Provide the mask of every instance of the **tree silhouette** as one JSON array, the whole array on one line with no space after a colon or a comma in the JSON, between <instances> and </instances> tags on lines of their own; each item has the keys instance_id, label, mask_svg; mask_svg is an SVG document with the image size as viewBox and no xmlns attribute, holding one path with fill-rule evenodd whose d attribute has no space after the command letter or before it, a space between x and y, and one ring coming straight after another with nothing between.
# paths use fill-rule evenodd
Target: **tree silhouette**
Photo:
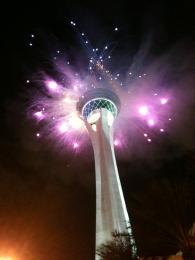
<instances>
[{"instance_id":1,"label":"tree silhouette","mask_svg":"<svg viewBox=\"0 0 195 260\"><path fill-rule=\"evenodd\" d=\"M179 251L183 252L184 259L190 260L191 259L195 259L195 235L189 233L190 228L192 225L195 218L194 203L194 184L193 179L186 178L170 179L166 178L153 180L149 183L140 191L132 195L131 204L133 205L131 209L136 220L140 225L138 232L137 237L141 237L137 243L143 248L140 251L142 255L151 255L175 254ZM148 246L149 250L146 250Z\"/></svg>"},{"instance_id":2,"label":"tree silhouette","mask_svg":"<svg viewBox=\"0 0 195 260\"><path fill-rule=\"evenodd\" d=\"M101 260L130 260L137 259L132 257L132 253L130 241L130 237L128 233L119 233L115 232L111 235L113 236L113 240L109 241L106 243L101 245L97 251L97 255L99 255Z\"/></svg>"}]
</instances>

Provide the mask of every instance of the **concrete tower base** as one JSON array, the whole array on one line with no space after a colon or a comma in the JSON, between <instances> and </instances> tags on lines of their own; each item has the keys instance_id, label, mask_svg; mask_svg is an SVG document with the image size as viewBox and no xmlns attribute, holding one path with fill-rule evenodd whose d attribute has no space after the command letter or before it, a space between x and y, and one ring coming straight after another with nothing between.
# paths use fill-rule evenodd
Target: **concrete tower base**
<instances>
[{"instance_id":1,"label":"concrete tower base","mask_svg":"<svg viewBox=\"0 0 195 260\"><path fill-rule=\"evenodd\" d=\"M95 161L96 183L96 250L104 243L112 239L112 234L114 231L121 232L132 232L128 228L130 227L130 223L121 186L115 157L113 139L113 131L112 124L109 123L110 116L110 112L104 108L99 109L100 115L99 119L92 125L86 121L86 126L88 130L92 143L94 152ZM98 255L96 255L95 259L98 260L100 259Z\"/></svg>"}]
</instances>

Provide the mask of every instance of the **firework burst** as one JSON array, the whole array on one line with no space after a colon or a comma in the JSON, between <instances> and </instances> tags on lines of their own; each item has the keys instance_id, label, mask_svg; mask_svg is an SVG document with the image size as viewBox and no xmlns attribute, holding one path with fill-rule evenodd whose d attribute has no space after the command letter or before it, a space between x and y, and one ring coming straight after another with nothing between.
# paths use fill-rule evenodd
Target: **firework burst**
<instances>
[{"instance_id":1,"label":"firework burst","mask_svg":"<svg viewBox=\"0 0 195 260\"><path fill-rule=\"evenodd\" d=\"M89 58L88 65L85 72L77 70L69 61L66 62L62 59L55 62L55 68L60 76L57 80L48 75L43 75L41 79L41 83L38 91L35 95L30 107L30 115L40 124L40 130L35 134L38 138L42 136L54 136L60 144L75 150L79 150L88 141L87 133L83 119L77 109L77 103L80 97L84 96L86 91L95 88L109 88L117 94L121 101L121 109L115 123L114 144L117 148L124 147L127 142L129 133L135 132L148 143L152 143L152 138L150 133L155 131L161 134L167 131L168 124L171 120L171 111L170 106L172 95L155 85L148 74L144 73L140 75L136 75L132 72L127 71L125 76L119 73L112 73L106 66L107 62L111 57L111 52L108 45L102 47L101 53L98 48L93 48L85 33L80 33L81 40L87 49ZM71 20L71 26L76 27L76 23ZM116 27L113 32L120 30ZM56 53L61 53L58 49Z\"/></svg>"}]
</instances>

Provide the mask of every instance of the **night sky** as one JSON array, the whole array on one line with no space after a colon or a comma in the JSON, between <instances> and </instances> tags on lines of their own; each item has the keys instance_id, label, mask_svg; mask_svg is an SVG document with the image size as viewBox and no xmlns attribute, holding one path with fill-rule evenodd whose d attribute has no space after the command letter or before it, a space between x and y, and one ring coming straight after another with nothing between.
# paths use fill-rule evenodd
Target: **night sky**
<instances>
[{"instance_id":1,"label":"night sky","mask_svg":"<svg viewBox=\"0 0 195 260\"><path fill-rule=\"evenodd\" d=\"M111 38L114 43L113 58L111 68L120 67L122 72L129 66L134 67L137 74L150 63L162 71L162 83L177 93L178 98L174 110L176 120L169 132L162 137L154 136L154 142L149 145L140 140L133 151L128 151L124 157L124 151L117 151L118 166L125 197L135 234L139 255L164 255L176 253L180 248L178 241L178 225L182 226L184 230L188 230L195 219L194 180L195 139L195 118L194 114L195 104L195 31L194 10L192 2L172 4L128 1L123 3L120 1L109 4L98 2L72 3L67 1L62 4L38 4L28 2L9 11L3 43L8 51L1 50L6 66L5 78L1 84L0 165L0 255L15 255L20 260L53 260L57 259L80 260L94 259L95 223L95 179L91 145L81 154L68 151L58 147L54 140L47 138L35 138L39 126L27 117L32 88L38 86L37 73L44 70L55 76L51 60L56 50L61 49L65 58L77 64L80 59L83 67L87 65L86 54L80 43L78 35L69 24L72 19L88 34L91 41L100 46L105 40ZM117 37L111 35L115 25L120 29ZM33 41L33 47L28 45ZM31 34L36 35L32 40Z\"/></svg>"}]
</instances>

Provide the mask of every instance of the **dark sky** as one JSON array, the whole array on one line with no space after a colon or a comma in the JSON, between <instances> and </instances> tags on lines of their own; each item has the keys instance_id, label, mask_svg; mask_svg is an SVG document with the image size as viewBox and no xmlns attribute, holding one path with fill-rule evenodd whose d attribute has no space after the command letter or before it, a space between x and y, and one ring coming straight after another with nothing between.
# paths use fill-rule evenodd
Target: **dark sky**
<instances>
[{"instance_id":1,"label":"dark sky","mask_svg":"<svg viewBox=\"0 0 195 260\"><path fill-rule=\"evenodd\" d=\"M19 259L42 260L69 259L90 260L94 258L95 218L95 191L93 158L89 151L81 155L76 155L63 151L59 152L53 141L45 139L37 140L34 136L37 126L27 119L26 110L29 101L26 83L26 79L33 78L38 70L45 69L55 74L49 64L50 56L58 47L69 53L69 58L75 60L78 52L80 57L84 55L76 34L68 24L70 20L76 21L88 34L90 39L101 46L108 34L108 38L114 25L121 28L117 39L112 40L116 42L113 66L117 63L120 55L120 65L127 66L127 50L130 62L146 42L150 42L150 60L171 54L175 58L165 60L173 75L171 79L190 83L190 93L194 93L195 79L193 75L195 66L193 55L188 61L189 53L195 53L195 28L194 15L195 11L192 2L185 1L181 4L172 4L131 1L124 2L118 1L109 4L91 1L85 4L68 2L58 3L37 4L33 2L27 2L23 5L3 10L7 14L5 22L6 26L4 41L7 51L2 50L2 55L6 62L6 76L1 87L0 168L0 254L15 254ZM146 158L134 156L124 160L119 156L118 165L128 209L131 216L140 255L164 255L176 252L179 248L177 239L178 235L178 222L186 231L191 225L195 216L193 208L194 161L195 157L193 136L194 130L194 103L186 99L183 105L188 111L185 115L191 123L186 125L180 132L176 129L177 135L167 135L151 147L149 152L151 156ZM31 33L36 35L32 50L28 45ZM188 87L181 89L184 97ZM178 77L181 67L183 74ZM166 231L171 230L174 235Z\"/></svg>"}]
</instances>

